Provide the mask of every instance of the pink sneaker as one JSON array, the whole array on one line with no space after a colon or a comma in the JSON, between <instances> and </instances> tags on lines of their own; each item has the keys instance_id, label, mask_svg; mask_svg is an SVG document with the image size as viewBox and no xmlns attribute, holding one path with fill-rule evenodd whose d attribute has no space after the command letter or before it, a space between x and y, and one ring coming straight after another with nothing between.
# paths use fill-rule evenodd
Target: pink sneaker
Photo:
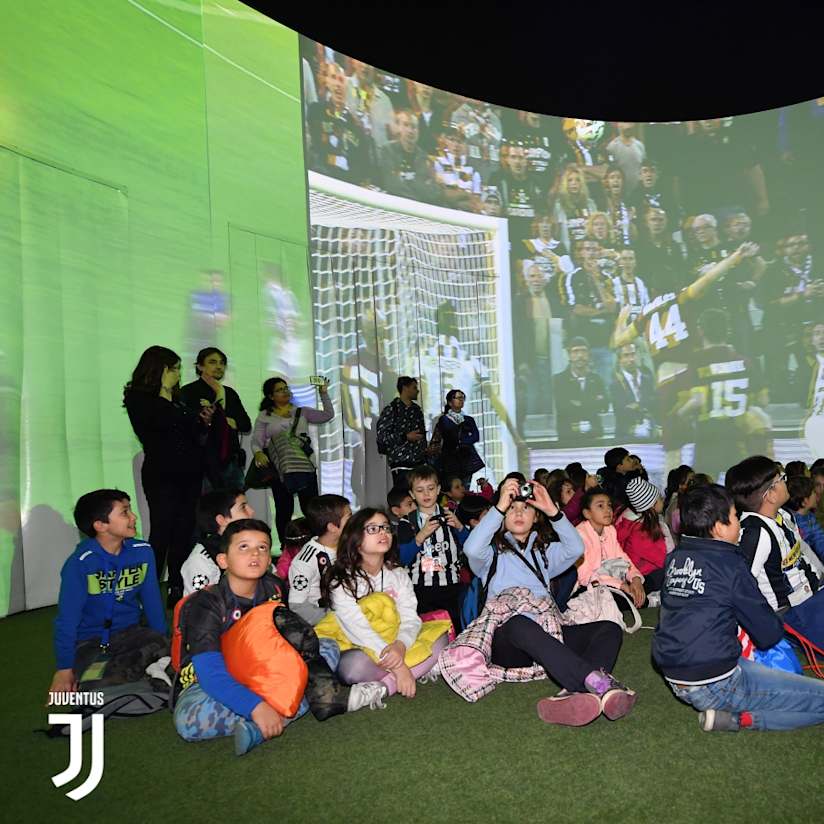
<instances>
[{"instance_id":1,"label":"pink sneaker","mask_svg":"<svg viewBox=\"0 0 824 824\"><path fill-rule=\"evenodd\" d=\"M563 691L556 696L542 699L537 703L537 712L543 722L571 726L583 726L592 722L601 715L601 701L598 696L588 693L570 693Z\"/></svg>"}]
</instances>

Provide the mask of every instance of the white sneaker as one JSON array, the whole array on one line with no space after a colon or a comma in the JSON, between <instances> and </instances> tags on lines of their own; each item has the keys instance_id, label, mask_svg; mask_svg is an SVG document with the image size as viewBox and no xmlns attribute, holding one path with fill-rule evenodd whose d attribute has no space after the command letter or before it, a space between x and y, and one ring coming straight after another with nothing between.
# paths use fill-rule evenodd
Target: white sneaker
<instances>
[{"instance_id":1,"label":"white sneaker","mask_svg":"<svg viewBox=\"0 0 824 824\"><path fill-rule=\"evenodd\" d=\"M650 608L656 608L660 607L661 601L661 596L660 591L656 591L648 594L647 597L647 606Z\"/></svg>"},{"instance_id":2,"label":"white sneaker","mask_svg":"<svg viewBox=\"0 0 824 824\"><path fill-rule=\"evenodd\" d=\"M382 701L387 695L388 691L386 685L380 682L363 682L351 686L348 702L347 712L353 712L366 707L370 709L383 709L387 706Z\"/></svg>"},{"instance_id":3,"label":"white sneaker","mask_svg":"<svg viewBox=\"0 0 824 824\"><path fill-rule=\"evenodd\" d=\"M433 683L437 682L440 676L440 669L438 664L436 663L430 671L418 679L418 683L423 684Z\"/></svg>"}]
</instances>

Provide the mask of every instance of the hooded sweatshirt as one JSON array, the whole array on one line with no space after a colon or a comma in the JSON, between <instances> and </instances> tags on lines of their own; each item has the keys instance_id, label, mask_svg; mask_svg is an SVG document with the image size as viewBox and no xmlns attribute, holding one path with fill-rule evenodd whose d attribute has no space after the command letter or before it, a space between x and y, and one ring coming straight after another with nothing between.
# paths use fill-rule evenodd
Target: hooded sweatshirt
<instances>
[{"instance_id":1,"label":"hooded sweatshirt","mask_svg":"<svg viewBox=\"0 0 824 824\"><path fill-rule=\"evenodd\" d=\"M618 542L615 527L611 526L605 526L600 536L588 521L584 521L576 527L584 543L584 559L578 567L578 581L580 585L585 587L594 582L604 585L620 588L624 581L602 574L598 574L598 570L604 561L609 559L618 558L626 560L630 565L626 575L626 581L630 582L634 578L639 576L643 582L643 576L623 550Z\"/></svg>"},{"instance_id":2,"label":"hooded sweatshirt","mask_svg":"<svg viewBox=\"0 0 824 824\"><path fill-rule=\"evenodd\" d=\"M165 615L158 586L153 549L143 539L125 539L118 556L108 552L94 539L90 538L81 542L64 564L61 573L61 584L55 628L54 643L58 669L70 669L74 663L77 642L104 636L106 621L111 620L109 633L113 634L138 624L143 611L151 628L165 634L167 630Z\"/></svg>"}]
</instances>

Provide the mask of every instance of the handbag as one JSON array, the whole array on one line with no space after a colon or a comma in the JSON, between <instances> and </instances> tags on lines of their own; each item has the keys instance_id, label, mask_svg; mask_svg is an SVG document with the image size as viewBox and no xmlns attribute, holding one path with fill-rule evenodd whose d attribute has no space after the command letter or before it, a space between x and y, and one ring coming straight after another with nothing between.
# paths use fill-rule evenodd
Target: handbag
<instances>
[{"instance_id":1,"label":"handbag","mask_svg":"<svg viewBox=\"0 0 824 824\"><path fill-rule=\"evenodd\" d=\"M314 452L310 436L306 433L301 433L296 435L296 430L301 416L302 408L297 407L289 435L290 439L298 440L298 446L305 455L310 459Z\"/></svg>"},{"instance_id":2,"label":"handbag","mask_svg":"<svg viewBox=\"0 0 824 824\"><path fill-rule=\"evenodd\" d=\"M270 488L273 481L278 477L278 473L272 461L262 467L258 467L256 463L253 459L245 474L244 489L266 489Z\"/></svg>"},{"instance_id":3,"label":"handbag","mask_svg":"<svg viewBox=\"0 0 824 824\"><path fill-rule=\"evenodd\" d=\"M587 587L584 591L569 600L564 615L572 620L573 624L583 624L598 621L612 621L622 627L629 635L640 629L642 624L640 615L633 601L622 590L603 585ZM626 599L633 617L633 623L631 627L626 625L622 612L615 601L613 592Z\"/></svg>"}]
</instances>

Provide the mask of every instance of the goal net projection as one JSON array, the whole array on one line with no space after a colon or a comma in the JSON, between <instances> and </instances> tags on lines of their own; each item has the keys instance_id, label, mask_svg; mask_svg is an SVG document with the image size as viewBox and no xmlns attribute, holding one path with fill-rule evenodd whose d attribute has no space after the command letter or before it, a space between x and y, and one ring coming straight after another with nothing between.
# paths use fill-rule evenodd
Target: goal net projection
<instances>
[{"instance_id":1,"label":"goal net projection","mask_svg":"<svg viewBox=\"0 0 824 824\"><path fill-rule=\"evenodd\" d=\"M397 376L408 375L420 378L420 402L429 434L443 408L445 394L454 387L467 393L465 413L474 416L480 432L479 451L487 466L480 474L501 478L513 445L494 407L513 409L511 345L499 326L499 319L509 318L509 304L506 223L499 220L426 205L354 187L310 172L311 271L317 371L331 381L330 393L339 416L317 430L322 491L344 494L358 505L385 505L387 483L386 460L376 452L375 427L381 409L395 397Z\"/></svg>"}]
</instances>

